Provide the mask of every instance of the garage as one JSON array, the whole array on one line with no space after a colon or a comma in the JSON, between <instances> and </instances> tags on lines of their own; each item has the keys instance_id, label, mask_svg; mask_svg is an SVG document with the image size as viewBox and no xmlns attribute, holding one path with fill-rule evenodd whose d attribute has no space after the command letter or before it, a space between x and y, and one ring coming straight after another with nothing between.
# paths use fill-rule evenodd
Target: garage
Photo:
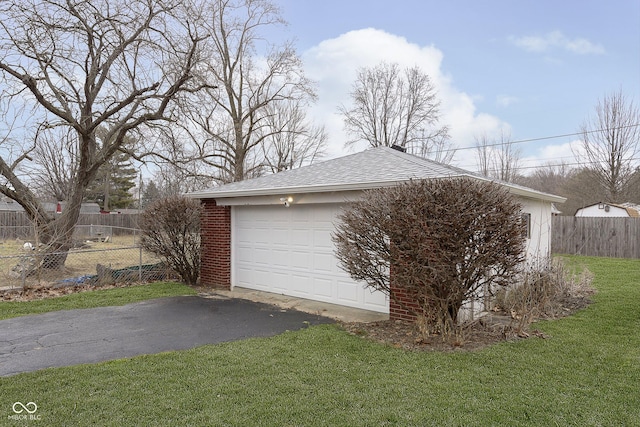
<instances>
[{"instance_id":1,"label":"garage","mask_svg":"<svg viewBox=\"0 0 640 427\"><path fill-rule=\"evenodd\" d=\"M340 209L348 203L360 199L366 190L392 186L413 180L465 177L483 180L487 179L461 169L438 163L387 147L377 147L357 153L294 169L227 184L187 194L202 201L204 209L202 222L201 285L214 288L231 289L237 287L269 292L385 313L392 319L415 320L415 316L400 299L394 300L379 292L371 292L340 269L335 255L331 238ZM562 203L564 198L508 183L501 183L522 203L523 211L531 216L527 254L531 261L549 256L552 203Z\"/></svg>"},{"instance_id":2,"label":"garage","mask_svg":"<svg viewBox=\"0 0 640 427\"><path fill-rule=\"evenodd\" d=\"M231 212L232 234L232 282L234 286L270 292L380 312L388 312L389 304L386 296L380 292L372 292L359 283L354 281L340 268L334 255L331 235L340 203L293 205L288 208L282 205L272 206L234 206Z\"/></svg>"}]
</instances>

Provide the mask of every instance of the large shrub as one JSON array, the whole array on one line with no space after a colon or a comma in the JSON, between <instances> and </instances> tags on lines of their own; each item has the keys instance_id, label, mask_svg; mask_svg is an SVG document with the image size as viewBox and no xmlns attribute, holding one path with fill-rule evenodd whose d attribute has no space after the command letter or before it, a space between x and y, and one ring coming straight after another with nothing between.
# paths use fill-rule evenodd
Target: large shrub
<instances>
[{"instance_id":1,"label":"large shrub","mask_svg":"<svg viewBox=\"0 0 640 427\"><path fill-rule=\"evenodd\" d=\"M563 259L559 258L543 258L527 264L520 272L516 285L500 291L496 296L496 309L504 310L511 315L516 332L520 335L527 335L525 329L538 317L554 317L566 315L567 311L590 303L588 297L595 291L592 287L593 274L585 268L579 274L567 267Z\"/></svg>"},{"instance_id":2,"label":"large shrub","mask_svg":"<svg viewBox=\"0 0 640 427\"><path fill-rule=\"evenodd\" d=\"M200 217L202 208L199 201L180 196L174 196L153 202L141 215L139 226L142 230L141 244L143 248L159 256L173 269L178 273L184 282L190 285L195 285L198 281L200 270Z\"/></svg>"},{"instance_id":3,"label":"large shrub","mask_svg":"<svg viewBox=\"0 0 640 427\"><path fill-rule=\"evenodd\" d=\"M459 311L465 301L478 295L480 291L508 285L513 281L519 266L525 258L524 251L525 238L520 206L504 187L494 183L473 179L462 178L415 181L394 187L367 191L361 200L353 203L340 214L339 223L333 237L341 267L355 279L364 281L370 288L385 292L402 306L402 301L391 288L390 271L395 287L414 297L420 308L406 307L426 322L427 329L445 334L457 330Z\"/></svg>"}]
</instances>

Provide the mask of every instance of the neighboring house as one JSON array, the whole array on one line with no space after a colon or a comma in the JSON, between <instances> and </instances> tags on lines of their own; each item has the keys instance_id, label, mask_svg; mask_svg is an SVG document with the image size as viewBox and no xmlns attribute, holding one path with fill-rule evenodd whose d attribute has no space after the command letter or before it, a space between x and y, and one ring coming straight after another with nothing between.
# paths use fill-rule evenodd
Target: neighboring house
<instances>
[{"instance_id":1,"label":"neighboring house","mask_svg":"<svg viewBox=\"0 0 640 427\"><path fill-rule=\"evenodd\" d=\"M438 163L386 147L380 147L296 169L187 194L189 197L201 199L204 205L202 229L201 282L204 286L231 288L236 286L387 313L393 318L402 318L404 311L383 294L365 289L363 283L355 281L338 266L331 237L335 226L336 216L347 202L358 199L364 190L392 186L414 179L465 177L486 180L468 171ZM564 198L539 192L525 187L504 183L505 187L520 200L528 226L528 257L547 256L550 251L550 239L552 203L563 203Z\"/></svg>"},{"instance_id":2,"label":"neighboring house","mask_svg":"<svg viewBox=\"0 0 640 427\"><path fill-rule=\"evenodd\" d=\"M19 212L24 212L23 207L18 203L11 199L7 198L0 198L0 211ZM63 211L66 201L53 203L49 202L44 202L43 205L44 209L49 213L59 213ZM82 203L81 208L81 214L90 213L100 213L100 206L96 203Z\"/></svg>"},{"instance_id":3,"label":"neighboring house","mask_svg":"<svg viewBox=\"0 0 640 427\"><path fill-rule=\"evenodd\" d=\"M13 200L7 197L4 197L0 198L0 212L23 212L24 210L22 206Z\"/></svg>"},{"instance_id":4,"label":"neighboring house","mask_svg":"<svg viewBox=\"0 0 640 427\"><path fill-rule=\"evenodd\" d=\"M56 203L47 202L43 203L44 210L50 213L60 213L64 210L66 203L65 201L55 202ZM80 213L83 214L100 214L101 212L100 207L97 203L91 202L82 203Z\"/></svg>"},{"instance_id":5,"label":"neighboring house","mask_svg":"<svg viewBox=\"0 0 640 427\"><path fill-rule=\"evenodd\" d=\"M640 217L640 206L629 203L617 204L601 202L580 208L575 212L575 217Z\"/></svg>"},{"instance_id":6,"label":"neighboring house","mask_svg":"<svg viewBox=\"0 0 640 427\"><path fill-rule=\"evenodd\" d=\"M110 212L104 212L104 211L101 213L116 214L125 214L129 215L140 214L142 211L138 209L130 208L124 208L120 209L115 209L108 211Z\"/></svg>"}]
</instances>

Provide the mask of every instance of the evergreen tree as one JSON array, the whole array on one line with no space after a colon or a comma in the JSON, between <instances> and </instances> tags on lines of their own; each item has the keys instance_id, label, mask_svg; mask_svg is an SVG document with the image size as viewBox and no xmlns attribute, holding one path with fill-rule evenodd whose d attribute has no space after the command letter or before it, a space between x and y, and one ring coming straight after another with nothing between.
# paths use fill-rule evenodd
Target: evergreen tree
<instances>
[{"instance_id":1,"label":"evergreen tree","mask_svg":"<svg viewBox=\"0 0 640 427\"><path fill-rule=\"evenodd\" d=\"M162 195L160 191L152 179L146 186L143 185L141 201L142 206L138 208L145 208L157 200L161 199Z\"/></svg>"},{"instance_id":2,"label":"evergreen tree","mask_svg":"<svg viewBox=\"0 0 640 427\"><path fill-rule=\"evenodd\" d=\"M131 162L129 155L121 153L114 156L100 168L93 182L86 191L85 200L98 203L103 211L130 207L134 202L133 196L130 191L135 185L135 181L137 173Z\"/></svg>"}]
</instances>

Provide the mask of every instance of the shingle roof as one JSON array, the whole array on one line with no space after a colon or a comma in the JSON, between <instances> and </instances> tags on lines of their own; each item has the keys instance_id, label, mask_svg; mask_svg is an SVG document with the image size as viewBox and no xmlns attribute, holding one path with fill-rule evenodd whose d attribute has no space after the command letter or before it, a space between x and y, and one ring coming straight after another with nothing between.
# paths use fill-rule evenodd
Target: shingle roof
<instances>
[{"instance_id":1,"label":"shingle roof","mask_svg":"<svg viewBox=\"0 0 640 427\"><path fill-rule=\"evenodd\" d=\"M205 190L186 194L190 197L204 199L268 195L284 193L301 193L358 190L394 185L414 179L425 179L468 176L480 179L487 179L465 170L436 162L387 147L377 147L353 154L278 173L224 185ZM514 189L518 188L525 192L540 195L545 194L523 187L507 184ZM561 202L565 199L556 196L546 195L553 198L549 201Z\"/></svg>"},{"instance_id":2,"label":"shingle roof","mask_svg":"<svg viewBox=\"0 0 640 427\"><path fill-rule=\"evenodd\" d=\"M640 205L635 204L627 202L628 203L624 203L620 204L620 207L623 207L627 212L629 216L629 217L633 217L637 218L640 217Z\"/></svg>"},{"instance_id":3,"label":"shingle roof","mask_svg":"<svg viewBox=\"0 0 640 427\"><path fill-rule=\"evenodd\" d=\"M16 202L10 199L6 198L1 198L0 201L0 211L19 212L24 210L23 207Z\"/></svg>"}]
</instances>

